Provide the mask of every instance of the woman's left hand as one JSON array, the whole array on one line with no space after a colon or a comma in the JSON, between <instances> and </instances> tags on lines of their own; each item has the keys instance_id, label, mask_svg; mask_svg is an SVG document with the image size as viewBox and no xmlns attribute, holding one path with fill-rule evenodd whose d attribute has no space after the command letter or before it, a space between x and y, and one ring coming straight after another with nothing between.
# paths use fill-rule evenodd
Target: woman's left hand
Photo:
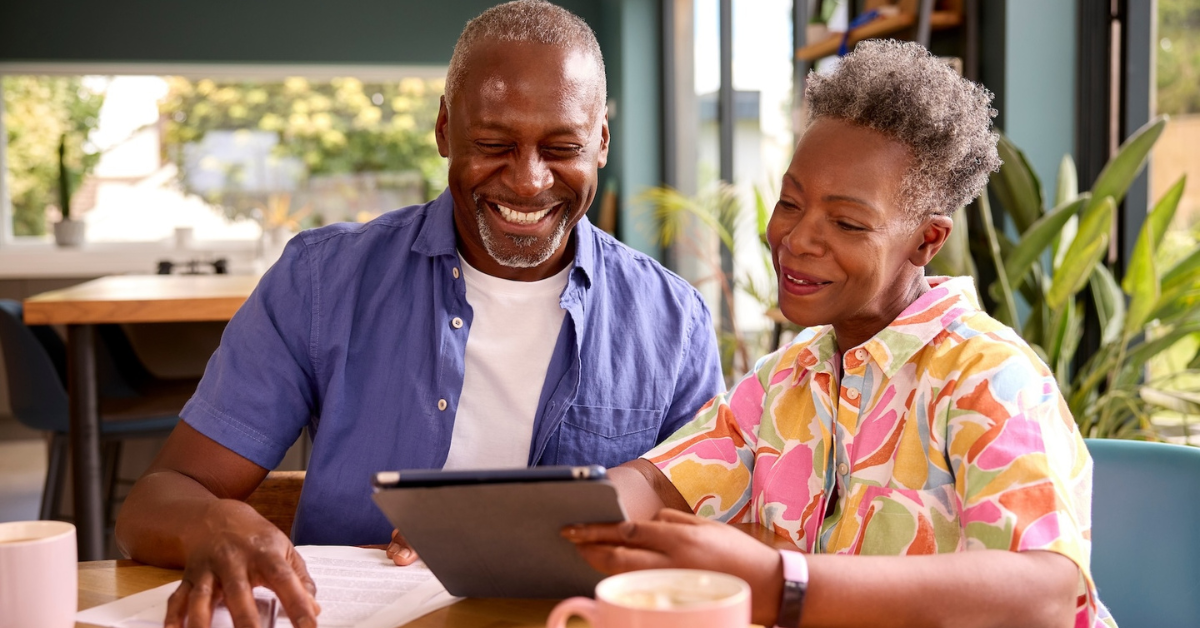
<instances>
[{"instance_id":1,"label":"woman's left hand","mask_svg":"<svg viewBox=\"0 0 1200 628\"><path fill-rule=\"evenodd\" d=\"M571 526L563 529L563 536L574 543L584 558L599 571L610 574L646 569L669 568L690 568L711 570L735 575L749 583L752 591L752 614L754 622L765 625L774 625L783 585L782 562L778 551L767 546L750 536L728 525L704 519L692 514L670 509L662 509L650 520Z\"/></svg>"}]
</instances>

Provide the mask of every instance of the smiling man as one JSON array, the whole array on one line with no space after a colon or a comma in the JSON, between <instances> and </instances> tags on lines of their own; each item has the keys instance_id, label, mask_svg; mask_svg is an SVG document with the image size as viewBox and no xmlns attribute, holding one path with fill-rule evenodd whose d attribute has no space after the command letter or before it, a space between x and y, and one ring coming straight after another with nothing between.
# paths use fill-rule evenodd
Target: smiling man
<instances>
[{"instance_id":1,"label":"smiling man","mask_svg":"<svg viewBox=\"0 0 1200 628\"><path fill-rule=\"evenodd\" d=\"M274 588L296 625L310 625L316 611L312 583L289 539L243 502L307 426L312 438L312 456L293 532L294 542L308 544L378 544L387 542L392 528L370 500L370 474L387 469L517 467L554 464L618 464L642 454L687 421L702 404L723 389L711 317L695 290L652 260L595 229L584 216L597 193L597 171L607 160L609 138L603 61L594 34L580 18L542 0L522 0L493 8L468 24L455 48L435 132L440 152L449 162L449 189L429 204L393 211L365 225L335 225L299 234L231 322L179 427L125 502L118 521L117 542L137 561L186 569L183 583L170 601L167 625L207 626L212 600L222 597L245 626L254 618L250 585Z\"/></svg>"}]
</instances>

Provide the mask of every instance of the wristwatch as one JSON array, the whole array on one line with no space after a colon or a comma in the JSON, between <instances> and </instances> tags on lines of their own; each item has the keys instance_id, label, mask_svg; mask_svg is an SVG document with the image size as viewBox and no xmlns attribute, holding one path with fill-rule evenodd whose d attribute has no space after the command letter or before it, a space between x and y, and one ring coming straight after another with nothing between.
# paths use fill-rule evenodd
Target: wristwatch
<instances>
[{"instance_id":1,"label":"wristwatch","mask_svg":"<svg viewBox=\"0 0 1200 628\"><path fill-rule=\"evenodd\" d=\"M804 553L788 550L780 550L783 565L784 583L776 624L776 628L799 628L802 609L808 583L808 567Z\"/></svg>"}]
</instances>

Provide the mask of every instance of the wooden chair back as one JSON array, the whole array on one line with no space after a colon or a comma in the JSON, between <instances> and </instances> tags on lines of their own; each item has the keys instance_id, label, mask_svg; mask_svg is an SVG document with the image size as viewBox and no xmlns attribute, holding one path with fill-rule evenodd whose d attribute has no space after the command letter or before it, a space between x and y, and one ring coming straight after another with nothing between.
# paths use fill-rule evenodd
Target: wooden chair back
<instances>
[{"instance_id":1,"label":"wooden chair back","mask_svg":"<svg viewBox=\"0 0 1200 628\"><path fill-rule=\"evenodd\" d=\"M305 471L271 471L259 486L246 500L256 511L290 537L298 503L305 478Z\"/></svg>"}]
</instances>

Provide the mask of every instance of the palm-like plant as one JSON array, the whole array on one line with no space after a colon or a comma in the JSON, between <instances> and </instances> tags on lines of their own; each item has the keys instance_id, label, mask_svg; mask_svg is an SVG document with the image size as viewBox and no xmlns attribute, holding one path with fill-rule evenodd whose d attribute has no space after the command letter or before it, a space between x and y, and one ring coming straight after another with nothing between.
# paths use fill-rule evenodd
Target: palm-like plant
<instances>
[{"instance_id":1,"label":"palm-like plant","mask_svg":"<svg viewBox=\"0 0 1200 628\"><path fill-rule=\"evenodd\" d=\"M735 295L740 292L750 296L770 314L778 312L777 292L766 233L770 210L762 192L755 187L753 213L747 212L735 186L719 182L695 196L689 196L669 187L650 188L640 196L651 209L657 229L656 238L661 246L672 246L705 264L707 273L694 282L698 287L708 283L716 283L729 313L731 330L718 330L723 367L727 379L732 379L748 370L759 353L768 347L753 346L736 320ZM755 229L759 246L758 252L766 271L767 281L756 280L750 272L725 273L718 257L712 254L713 235L738 260L740 234L747 229ZM777 326L784 324L781 315L771 316ZM704 228L694 229L690 226L693 220Z\"/></svg>"},{"instance_id":2,"label":"palm-like plant","mask_svg":"<svg viewBox=\"0 0 1200 628\"><path fill-rule=\"evenodd\" d=\"M1053 371L1083 435L1090 437L1156 438L1150 417L1160 409L1200 416L1200 393L1171 386L1180 373L1147 380L1146 363L1200 330L1200 245L1193 247L1182 260L1168 266L1159 250L1183 192L1187 177L1181 177L1147 215L1120 285L1103 261L1108 250L1114 212L1165 126L1165 118L1158 118L1136 132L1103 169L1091 191L1079 194L1075 166L1068 155L1060 166L1053 207L1046 209L1040 182L1020 150L1003 136L998 147L1005 164L988 185L1019 236L1015 241L994 227L986 194L977 203L989 250L974 263L967 254L965 229L941 252L933 266L935 270L974 274L973 263L990 264L997 278L988 288L996 318L1018 330ZM1099 349L1075 369L1084 320L1090 314L1102 329ZM1185 373L1200 373L1200 356L1197 352Z\"/></svg>"}]
</instances>

